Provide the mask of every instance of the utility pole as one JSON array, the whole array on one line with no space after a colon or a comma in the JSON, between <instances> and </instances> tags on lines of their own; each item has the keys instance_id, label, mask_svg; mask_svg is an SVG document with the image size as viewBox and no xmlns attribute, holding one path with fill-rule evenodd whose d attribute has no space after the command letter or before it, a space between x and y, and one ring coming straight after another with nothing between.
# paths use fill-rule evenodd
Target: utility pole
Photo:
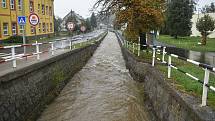
<instances>
[{"instance_id":1,"label":"utility pole","mask_svg":"<svg viewBox=\"0 0 215 121\"><path fill-rule=\"evenodd\" d=\"M23 40L23 44L26 44L25 31L25 25L21 25L23 28L23 34L22 32ZM25 9L24 0L21 0L22 6L22 16L25 16ZM26 46L24 46L24 56L26 53ZM26 23L27 25L27 22Z\"/></svg>"}]
</instances>

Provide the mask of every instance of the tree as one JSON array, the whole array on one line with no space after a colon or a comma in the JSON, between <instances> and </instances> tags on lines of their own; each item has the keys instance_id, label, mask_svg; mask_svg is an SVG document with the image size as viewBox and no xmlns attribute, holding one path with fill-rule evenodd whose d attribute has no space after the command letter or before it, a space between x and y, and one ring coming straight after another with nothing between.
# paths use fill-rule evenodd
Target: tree
<instances>
[{"instance_id":1,"label":"tree","mask_svg":"<svg viewBox=\"0 0 215 121\"><path fill-rule=\"evenodd\" d=\"M97 22L96 17L94 12L93 12L90 18L90 22L92 27L95 28L97 27Z\"/></svg>"},{"instance_id":2,"label":"tree","mask_svg":"<svg viewBox=\"0 0 215 121\"><path fill-rule=\"evenodd\" d=\"M102 6L100 12L100 14L107 16L109 14L115 14L116 16L116 25L120 26L121 27L125 27L125 29L124 33L126 36L126 38L130 38L130 40L135 41L137 41L139 36L141 40L141 44L146 44L146 39L145 33L146 33L152 30L158 30L161 26L163 23L164 17L163 13L165 9L165 1L167 0L98 0L96 4L93 6L96 8L100 6Z\"/></svg>"},{"instance_id":3,"label":"tree","mask_svg":"<svg viewBox=\"0 0 215 121\"><path fill-rule=\"evenodd\" d=\"M189 36L191 33L192 22L191 21L194 9L194 5L195 3L191 0L171 0L171 2L169 2L167 10L167 24L170 35L175 37L177 39L178 36Z\"/></svg>"},{"instance_id":4,"label":"tree","mask_svg":"<svg viewBox=\"0 0 215 121\"><path fill-rule=\"evenodd\" d=\"M202 13L215 13L215 7L214 3L211 3L210 6L206 5L206 6L202 8Z\"/></svg>"},{"instance_id":5,"label":"tree","mask_svg":"<svg viewBox=\"0 0 215 121\"><path fill-rule=\"evenodd\" d=\"M88 32L90 32L92 28L91 25L89 17L86 21L86 27Z\"/></svg>"},{"instance_id":6,"label":"tree","mask_svg":"<svg viewBox=\"0 0 215 121\"><path fill-rule=\"evenodd\" d=\"M200 18L198 22L196 23L196 27L199 32L201 32L202 38L202 45L206 45L207 37L215 28L215 20L213 20L213 18L208 15L204 15L204 17Z\"/></svg>"},{"instance_id":7,"label":"tree","mask_svg":"<svg viewBox=\"0 0 215 121\"><path fill-rule=\"evenodd\" d=\"M62 27L61 24L63 20L59 17L55 17L54 15L54 30L57 36L58 36L60 31L61 31Z\"/></svg>"}]
</instances>

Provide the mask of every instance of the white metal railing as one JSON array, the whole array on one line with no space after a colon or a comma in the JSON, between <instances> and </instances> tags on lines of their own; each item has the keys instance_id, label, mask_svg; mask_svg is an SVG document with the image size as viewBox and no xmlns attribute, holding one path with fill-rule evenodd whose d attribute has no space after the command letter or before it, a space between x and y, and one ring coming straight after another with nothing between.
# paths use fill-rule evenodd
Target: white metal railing
<instances>
[{"instance_id":1,"label":"white metal railing","mask_svg":"<svg viewBox=\"0 0 215 121\"><path fill-rule=\"evenodd\" d=\"M127 48L132 48L132 52L135 53L135 49L137 52L137 56L140 56L140 47L148 47L152 49L152 52L150 51L148 51L152 53L152 67L153 66L155 66L155 61L158 60L167 65L168 71L167 77L170 78L171 78L171 74L172 68L177 70L183 73L192 79L197 81L203 85L202 99L202 103L201 106L206 106L207 104L208 89L213 90L211 91L215 92L215 87L211 85L209 85L209 78L210 72L215 72L215 67L202 63L192 60L182 57L179 56L174 54L168 53L166 51L166 47L164 46L145 45L141 45L140 42L140 38L138 42L138 43L131 42L127 41L121 37L120 36L118 33L116 33L117 37L120 41L123 46ZM198 66L201 68L203 68L205 72L204 76L204 80L203 81L192 75L191 74L184 71L180 69L173 65L172 61L172 57L177 58L181 60L185 61ZM156 58L156 54L158 54L162 55L162 59L158 58ZM165 61L165 56L168 55L168 62ZM138 47L135 47L136 46Z\"/></svg>"},{"instance_id":2,"label":"white metal railing","mask_svg":"<svg viewBox=\"0 0 215 121\"><path fill-rule=\"evenodd\" d=\"M80 41L76 41L81 39L57 39L51 42L47 42L39 43L36 41L36 43L28 44L17 45L7 46L0 46L0 49L10 49L11 53L9 54L5 54L1 53L0 60L0 64L7 62L12 62L12 67L15 68L17 67L17 60L19 59L23 59L29 57L36 56L36 59L39 60L40 60L40 55L44 53L50 53L52 56L55 55L55 52L60 49L65 50L63 49L69 48L69 50L71 50L76 49L76 45L83 46L85 45L83 44L94 44L95 42L96 41L102 39L100 38L104 37L104 33L103 33L99 35L98 35L93 38L92 37L89 41L88 38L85 42L84 40L79 42ZM25 53L19 54L16 53L16 48L27 47L35 47L35 52L24 54ZM48 50L41 51L40 48L41 45L47 45L47 44L51 46L51 48L46 49ZM58 43L58 45L61 44L61 46L57 46L56 44ZM92 39L96 39L97 40L93 41L92 40Z\"/></svg>"}]
</instances>

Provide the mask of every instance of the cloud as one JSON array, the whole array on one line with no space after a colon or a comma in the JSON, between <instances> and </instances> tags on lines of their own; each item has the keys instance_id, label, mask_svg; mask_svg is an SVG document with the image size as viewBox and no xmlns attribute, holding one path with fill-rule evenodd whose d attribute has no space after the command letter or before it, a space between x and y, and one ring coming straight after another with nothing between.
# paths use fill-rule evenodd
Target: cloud
<instances>
[{"instance_id":1,"label":"cloud","mask_svg":"<svg viewBox=\"0 0 215 121\"><path fill-rule=\"evenodd\" d=\"M72 10L79 14L85 18L89 17L91 14L90 10L94 4L97 0L56 0L54 1L55 11L55 15L60 16L58 17L63 17L67 14Z\"/></svg>"}]
</instances>

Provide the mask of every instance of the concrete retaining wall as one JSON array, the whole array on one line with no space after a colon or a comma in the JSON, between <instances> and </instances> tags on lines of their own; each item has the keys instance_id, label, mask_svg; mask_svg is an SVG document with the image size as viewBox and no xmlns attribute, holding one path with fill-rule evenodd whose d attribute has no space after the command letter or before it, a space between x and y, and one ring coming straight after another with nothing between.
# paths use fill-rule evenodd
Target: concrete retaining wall
<instances>
[{"instance_id":1,"label":"concrete retaining wall","mask_svg":"<svg viewBox=\"0 0 215 121\"><path fill-rule=\"evenodd\" d=\"M0 121L12 121L35 120L40 112L42 112L43 108L47 104L57 96L61 90L66 84L70 78L84 66L88 60L93 54L100 42L97 42L96 44L88 46L84 48L66 52L63 54L49 58L49 59L36 63L32 65L21 68L17 70L0 76Z\"/></svg>"},{"instance_id":2,"label":"concrete retaining wall","mask_svg":"<svg viewBox=\"0 0 215 121\"><path fill-rule=\"evenodd\" d=\"M202 107L200 106L201 102L196 98L185 94L180 92L175 89L171 85L165 78L161 72L157 69L151 66L150 64L142 62L126 49L125 48L121 46L123 55L126 62L126 67L129 69L132 76L136 81L142 82L145 92L146 102L150 102L150 106L149 106L160 120L165 121L215 121L215 112L208 107Z\"/></svg>"}]
</instances>

